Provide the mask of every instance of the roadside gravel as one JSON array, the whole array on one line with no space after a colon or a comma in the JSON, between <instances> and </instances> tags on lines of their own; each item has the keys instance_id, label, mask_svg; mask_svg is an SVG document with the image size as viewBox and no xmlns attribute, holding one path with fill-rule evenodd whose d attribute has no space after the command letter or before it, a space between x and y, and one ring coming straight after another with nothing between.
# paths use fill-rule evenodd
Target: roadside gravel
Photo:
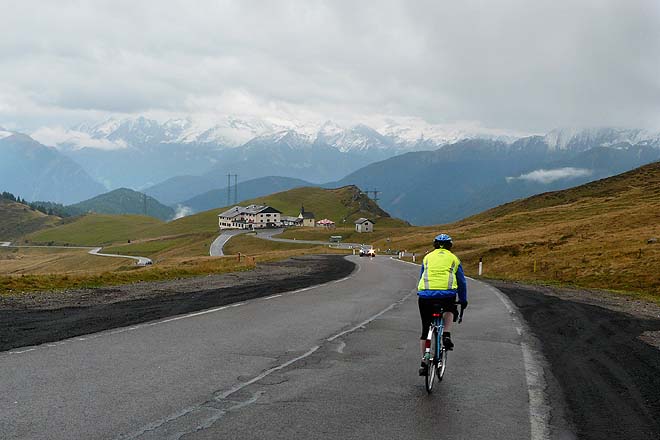
<instances>
[{"instance_id":1,"label":"roadside gravel","mask_svg":"<svg viewBox=\"0 0 660 440\"><path fill-rule=\"evenodd\" d=\"M167 281L148 282L94 289L82 289L53 292L40 292L0 297L0 351L48 342L187 313L306 287L345 277L354 270L355 265L339 255L300 256L279 262L259 264L255 270Z\"/></svg>"},{"instance_id":2,"label":"roadside gravel","mask_svg":"<svg viewBox=\"0 0 660 440\"><path fill-rule=\"evenodd\" d=\"M605 438L626 439L660 439L660 306L609 292L524 285L524 284L485 280L505 293L519 309L530 328L541 342L543 352L568 406L567 413L580 439L600 440Z\"/></svg>"}]
</instances>

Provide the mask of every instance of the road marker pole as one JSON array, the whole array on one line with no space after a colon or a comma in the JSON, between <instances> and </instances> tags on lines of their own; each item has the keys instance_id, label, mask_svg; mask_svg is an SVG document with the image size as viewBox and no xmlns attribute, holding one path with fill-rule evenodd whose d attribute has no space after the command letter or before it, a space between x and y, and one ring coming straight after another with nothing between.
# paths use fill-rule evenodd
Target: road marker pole
<instances>
[{"instance_id":1,"label":"road marker pole","mask_svg":"<svg viewBox=\"0 0 660 440\"><path fill-rule=\"evenodd\" d=\"M483 257L480 257L479 262L478 271L478 275L481 276L483 272Z\"/></svg>"}]
</instances>

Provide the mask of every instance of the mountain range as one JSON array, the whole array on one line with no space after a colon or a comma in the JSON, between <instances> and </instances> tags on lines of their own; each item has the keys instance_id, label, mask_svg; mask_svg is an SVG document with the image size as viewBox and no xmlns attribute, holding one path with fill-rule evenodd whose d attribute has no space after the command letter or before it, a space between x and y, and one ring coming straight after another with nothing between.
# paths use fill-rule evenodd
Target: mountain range
<instances>
[{"instance_id":1,"label":"mountain range","mask_svg":"<svg viewBox=\"0 0 660 440\"><path fill-rule=\"evenodd\" d=\"M36 139L55 147L81 165L97 180L110 189L124 186L139 189L149 188L158 185L172 186L166 179L181 176L198 176L195 186L198 190L208 178L213 182L205 190L218 189L227 173L238 174L241 181L272 175L299 178L318 184L339 179L367 164L409 151L434 149L440 146L463 138L477 136L478 131L472 132L446 129L410 119L404 125L390 122L377 130L363 124L344 127L330 121L320 124L309 124L251 119L223 118L210 124L188 119L170 120L162 123L142 117L119 120L114 118L96 125L81 124L55 136L47 130L38 130L34 135ZM199 193L187 193L185 199ZM182 200L162 200L168 203ZM157 194L157 189L149 193Z\"/></svg>"},{"instance_id":2,"label":"mountain range","mask_svg":"<svg viewBox=\"0 0 660 440\"><path fill-rule=\"evenodd\" d=\"M423 225L451 222L513 200L544 192L563 189L617 174L660 159L660 144L644 140L637 143L617 142L622 137L579 136L564 142L552 142L562 137L553 135L523 138L511 144L490 140L466 140L432 151L412 152L372 164L329 185L339 186L351 183L363 188L377 188L381 193L380 205L394 216L405 219L414 224Z\"/></svg>"},{"instance_id":3,"label":"mountain range","mask_svg":"<svg viewBox=\"0 0 660 440\"><path fill-rule=\"evenodd\" d=\"M57 148L45 147L27 136L0 130L0 158L7 171L0 176L0 189L8 190L29 200L47 200L70 204L121 186L138 189L165 204L187 206L194 212L226 199L227 174L237 174L242 198L267 194L299 183L306 186L319 185L327 188L355 184L363 189L380 190L380 204L394 215L418 225L451 221L511 200L541 192L565 188L618 173L660 159L660 134L648 131L608 128L583 130L571 129L554 130L543 136L528 136L515 139L490 132L481 138L475 133L451 131L414 121L409 126L393 123L377 130L363 124L344 127L332 122L314 125L228 118L215 125L203 126L190 120L171 120L162 124L145 118L132 118L88 126L80 125L58 137ZM278 176L279 181L261 179L268 176ZM43 138L43 133L35 133L38 140Z\"/></svg>"}]
</instances>

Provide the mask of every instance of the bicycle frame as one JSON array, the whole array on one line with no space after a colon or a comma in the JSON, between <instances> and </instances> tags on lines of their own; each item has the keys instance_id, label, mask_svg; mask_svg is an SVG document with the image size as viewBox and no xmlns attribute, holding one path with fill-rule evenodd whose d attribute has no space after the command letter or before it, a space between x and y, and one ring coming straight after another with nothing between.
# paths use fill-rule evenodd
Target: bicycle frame
<instances>
[{"instance_id":1,"label":"bicycle frame","mask_svg":"<svg viewBox=\"0 0 660 440\"><path fill-rule=\"evenodd\" d=\"M434 329L437 331L438 336L436 339L437 344L435 348L436 357L441 352L442 348L442 336L444 328L444 319L441 313L433 313L433 319L431 324L429 330L426 341L425 354L425 358L430 358L431 343ZM434 359L434 362L438 359Z\"/></svg>"},{"instance_id":2,"label":"bicycle frame","mask_svg":"<svg viewBox=\"0 0 660 440\"><path fill-rule=\"evenodd\" d=\"M429 394L433 387L434 380L437 376L438 381L442 381L446 364L446 352L443 346L442 337L444 326L444 322L443 311L439 311L432 314L432 321L430 326L426 342L424 358L427 366L427 373L425 376L426 389ZM436 344L433 351L433 356L431 359L431 346L432 342Z\"/></svg>"}]
</instances>

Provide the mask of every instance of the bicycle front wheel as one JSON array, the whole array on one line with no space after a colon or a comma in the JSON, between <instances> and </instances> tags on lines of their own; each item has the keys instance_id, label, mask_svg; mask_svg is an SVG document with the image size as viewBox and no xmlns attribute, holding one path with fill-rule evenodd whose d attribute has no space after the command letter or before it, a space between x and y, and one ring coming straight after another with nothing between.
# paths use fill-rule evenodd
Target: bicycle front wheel
<instances>
[{"instance_id":1,"label":"bicycle front wheel","mask_svg":"<svg viewBox=\"0 0 660 440\"><path fill-rule=\"evenodd\" d=\"M438 334L435 328L432 333L430 358L427 361L427 374L425 378L425 382L427 393L431 393L433 386L437 370L436 366L438 357L437 352L437 342Z\"/></svg>"}]
</instances>

